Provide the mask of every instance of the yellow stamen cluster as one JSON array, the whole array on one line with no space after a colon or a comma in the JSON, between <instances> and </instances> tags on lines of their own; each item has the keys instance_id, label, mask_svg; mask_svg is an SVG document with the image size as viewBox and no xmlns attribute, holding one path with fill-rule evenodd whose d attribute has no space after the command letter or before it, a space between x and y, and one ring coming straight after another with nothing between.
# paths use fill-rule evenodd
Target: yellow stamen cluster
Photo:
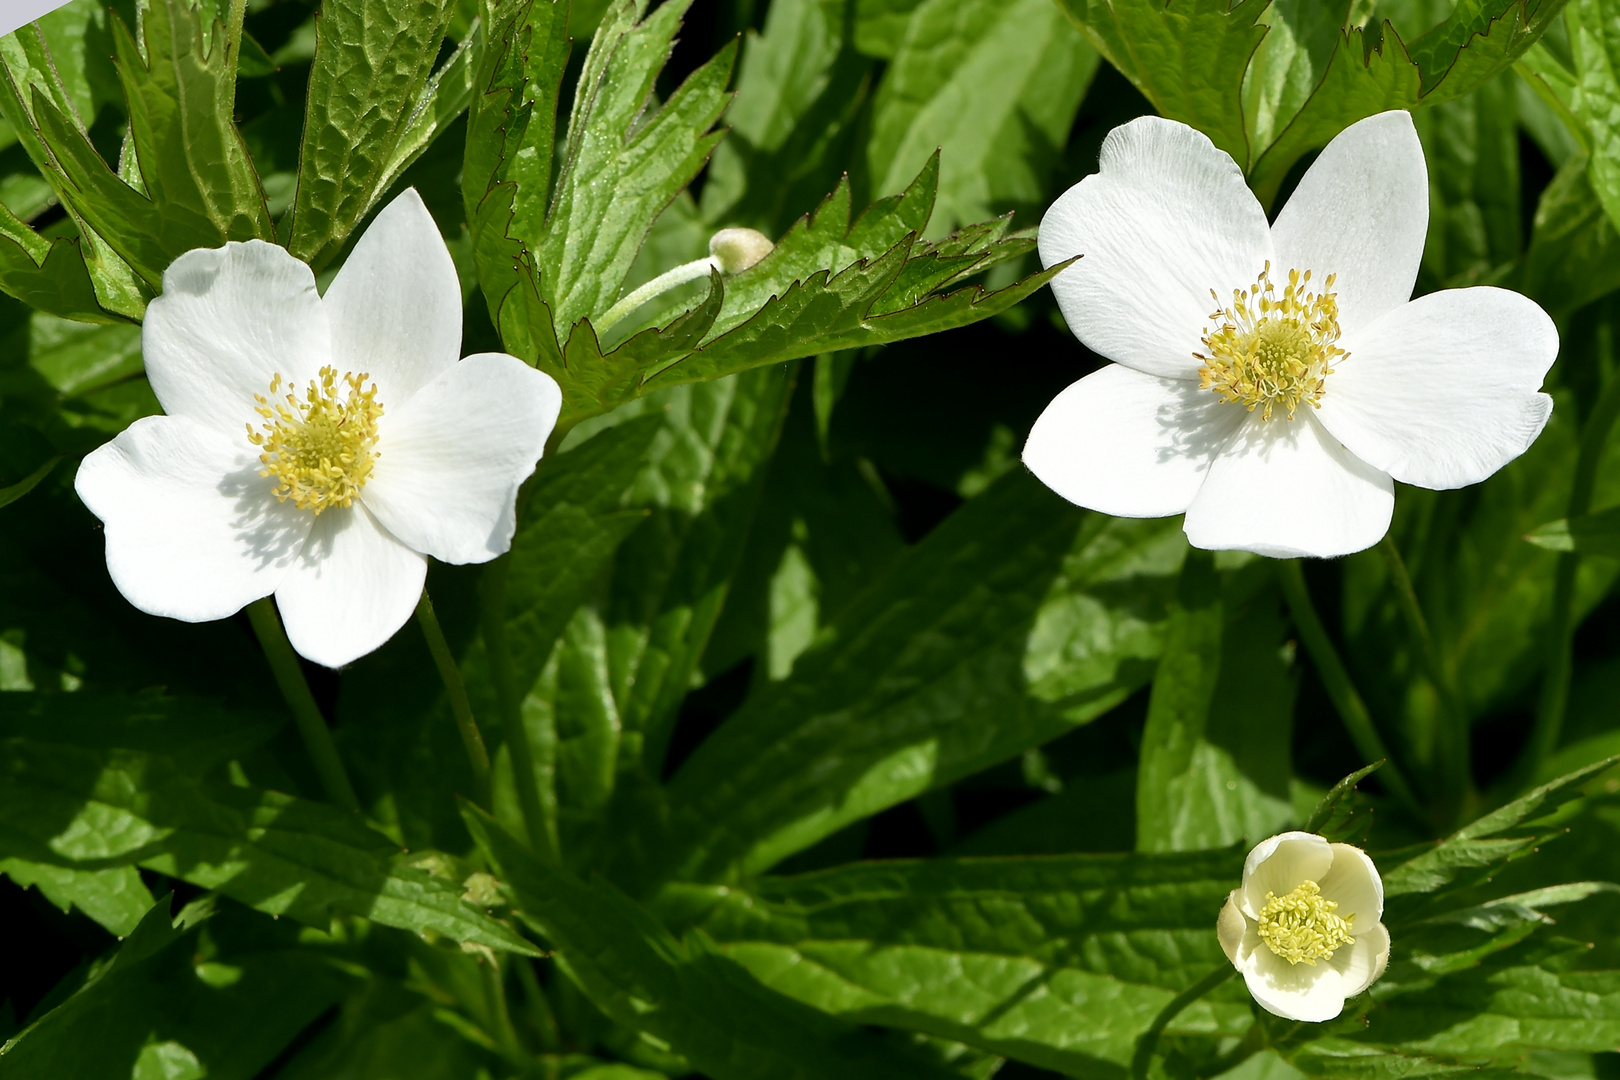
<instances>
[{"instance_id":1,"label":"yellow stamen cluster","mask_svg":"<svg viewBox=\"0 0 1620 1080\"><path fill-rule=\"evenodd\" d=\"M271 401L281 391L282 375L273 376L268 396L255 395L258 405L255 411L266 420L261 433L248 424L248 440L260 448L261 476L275 478L274 496L317 514L328 508L350 506L370 476L376 456L377 427L384 408L376 401L377 385L363 388L368 373L338 375L334 368L327 366L311 381L302 401L289 391L280 401ZM339 401L340 386L348 388L345 400Z\"/></svg>"},{"instance_id":2,"label":"yellow stamen cluster","mask_svg":"<svg viewBox=\"0 0 1620 1080\"><path fill-rule=\"evenodd\" d=\"M1310 291L1311 272L1290 271L1280 299L1269 277L1269 261L1251 290L1233 290L1232 303L1208 316L1217 326L1202 339L1207 352L1193 354L1204 363L1200 370L1201 387L1214 390L1227 403L1241 403L1251 412L1260 407L1262 419L1270 420L1274 408L1283 408L1291 420L1301 402L1318 407L1334 362L1347 354L1335 344L1339 336L1337 296L1331 291L1336 277L1329 274L1318 294ZM1218 305L1221 298L1210 290Z\"/></svg>"},{"instance_id":3,"label":"yellow stamen cluster","mask_svg":"<svg viewBox=\"0 0 1620 1080\"><path fill-rule=\"evenodd\" d=\"M1355 943L1350 934L1352 916L1348 919L1335 915L1338 903L1320 897L1320 887L1315 881L1306 880L1285 896L1279 897L1270 892L1258 918L1258 935L1276 955L1296 965L1302 962L1314 966L1316 960L1330 958L1339 946Z\"/></svg>"}]
</instances>

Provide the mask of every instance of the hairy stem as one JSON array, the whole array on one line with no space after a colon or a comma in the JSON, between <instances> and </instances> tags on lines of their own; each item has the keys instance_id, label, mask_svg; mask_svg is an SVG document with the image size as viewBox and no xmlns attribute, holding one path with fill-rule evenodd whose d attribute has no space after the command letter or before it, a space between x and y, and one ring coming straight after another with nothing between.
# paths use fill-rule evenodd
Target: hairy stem
<instances>
[{"instance_id":1,"label":"hairy stem","mask_svg":"<svg viewBox=\"0 0 1620 1080\"><path fill-rule=\"evenodd\" d=\"M326 722L309 688L298 659L289 642L272 599L265 597L247 606L248 615L276 681L291 712L328 798L344 810L359 811L359 801L345 770Z\"/></svg>"},{"instance_id":2,"label":"hairy stem","mask_svg":"<svg viewBox=\"0 0 1620 1080\"><path fill-rule=\"evenodd\" d=\"M611 327L649 300L673 288L699 278L707 277L718 266L713 258L705 257L673 268L639 287L616 303L596 321L595 328L598 334L604 333Z\"/></svg>"},{"instance_id":3,"label":"hairy stem","mask_svg":"<svg viewBox=\"0 0 1620 1080\"><path fill-rule=\"evenodd\" d=\"M429 595L424 588L416 613L429 649L446 689L450 704L473 775L475 802L487 809L491 804L491 766L486 746L473 714L465 685L454 657L435 614Z\"/></svg>"},{"instance_id":4,"label":"hairy stem","mask_svg":"<svg viewBox=\"0 0 1620 1080\"><path fill-rule=\"evenodd\" d=\"M1311 599L1299 560L1277 561L1278 578L1296 628L1323 685L1354 745L1367 764L1381 760L1386 762L1379 775L1380 782L1411 811L1421 814L1421 808L1415 795L1374 725L1367 706L1356 688Z\"/></svg>"}]
</instances>

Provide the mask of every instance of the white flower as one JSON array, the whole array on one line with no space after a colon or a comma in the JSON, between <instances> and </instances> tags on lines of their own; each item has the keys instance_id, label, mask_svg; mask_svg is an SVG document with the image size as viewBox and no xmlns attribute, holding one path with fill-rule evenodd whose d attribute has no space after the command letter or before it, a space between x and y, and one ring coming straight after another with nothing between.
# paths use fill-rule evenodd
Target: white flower
<instances>
[{"instance_id":1,"label":"white flower","mask_svg":"<svg viewBox=\"0 0 1620 1080\"><path fill-rule=\"evenodd\" d=\"M460 360L462 296L449 253L419 196L409 189L379 214L322 297L310 268L277 245L254 241L186 252L166 270L162 295L149 305L141 339L147 374L166 415L143 418L83 460L75 489L105 525L108 571L125 598L145 612L193 622L220 619L273 592L293 647L311 660L335 668L379 647L409 618L422 592L428 555L450 563L483 562L507 550L514 532L516 490L535 467L560 410L561 394L553 379L506 354L479 354Z\"/></svg>"},{"instance_id":2,"label":"white flower","mask_svg":"<svg viewBox=\"0 0 1620 1080\"><path fill-rule=\"evenodd\" d=\"M1255 1000L1268 1012L1290 1019L1319 1023L1339 1016L1345 1000L1366 990L1385 971L1391 946L1388 931L1381 922L1384 889L1374 864L1362 850L1306 832L1287 832L1262 841L1247 856L1241 886L1231 893L1218 918L1217 929L1222 948L1244 979Z\"/></svg>"},{"instance_id":3,"label":"white flower","mask_svg":"<svg viewBox=\"0 0 1620 1080\"><path fill-rule=\"evenodd\" d=\"M1067 323L1088 348L1116 362L1066 388L1031 429L1023 460L1041 480L1071 502L1117 516L1154 517L1183 513L1190 543L1206 549L1242 549L1276 557L1341 555L1369 547L1386 533L1393 508L1393 479L1432 489L1456 488L1481 481L1523 452L1542 431L1553 402L1538 389L1559 348L1555 324L1533 301L1491 286L1449 290L1410 300L1427 232L1428 188L1422 149L1408 113L1393 110L1364 120L1341 132L1312 165L1272 226L1233 160L1193 128L1163 118L1142 117L1110 132L1101 150L1100 170L1059 197L1042 220L1038 244L1046 266L1083 255L1051 283Z\"/></svg>"}]
</instances>

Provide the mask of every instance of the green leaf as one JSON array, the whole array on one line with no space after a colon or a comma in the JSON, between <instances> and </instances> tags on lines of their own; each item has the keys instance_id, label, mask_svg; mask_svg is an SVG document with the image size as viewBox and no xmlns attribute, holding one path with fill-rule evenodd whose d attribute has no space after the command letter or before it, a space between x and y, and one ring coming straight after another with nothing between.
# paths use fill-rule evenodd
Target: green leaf
<instances>
[{"instance_id":1,"label":"green leaf","mask_svg":"<svg viewBox=\"0 0 1620 1080\"><path fill-rule=\"evenodd\" d=\"M1535 215L1531 243L1525 259L1522 289L1552 312L1566 313L1620 287L1620 237L1592 185L1586 156L1576 155L1567 160L1540 196Z\"/></svg>"},{"instance_id":2,"label":"green leaf","mask_svg":"<svg viewBox=\"0 0 1620 1080\"><path fill-rule=\"evenodd\" d=\"M317 45L309 82L298 178L288 245L290 252L319 269L331 260L381 196L421 137L422 116L434 107L429 103L430 76L451 15L451 0L326 0L317 27Z\"/></svg>"},{"instance_id":3,"label":"green leaf","mask_svg":"<svg viewBox=\"0 0 1620 1080\"><path fill-rule=\"evenodd\" d=\"M1544 837L1533 821L1579 793L1570 787L1616 763L1615 757L1585 766L1533 790L1451 834L1430 849L1382 873L1386 898L1437 892L1472 870L1491 866L1535 847Z\"/></svg>"},{"instance_id":4,"label":"green leaf","mask_svg":"<svg viewBox=\"0 0 1620 1080\"><path fill-rule=\"evenodd\" d=\"M169 915L170 896L153 905L111 958L93 970L84 985L0 1049L0 1074L9 1077L73 1077L77 1080L193 1080L200 1077L247 1078L270 1066L296 1036L339 999L350 980L316 951L296 948L286 934L276 946L205 959L198 922L207 915L192 905L174 919Z\"/></svg>"},{"instance_id":5,"label":"green leaf","mask_svg":"<svg viewBox=\"0 0 1620 1080\"><path fill-rule=\"evenodd\" d=\"M1428 280L1453 286L1471 284L1518 257L1523 237L1520 216L1519 134L1516 119L1515 86L1509 73L1481 85L1473 94L1420 111L1413 117L1423 142L1431 186L1438 198L1433 198L1423 261Z\"/></svg>"},{"instance_id":6,"label":"green leaf","mask_svg":"<svg viewBox=\"0 0 1620 1080\"><path fill-rule=\"evenodd\" d=\"M79 244L66 236L47 241L4 207L0 205L0 289L35 308L60 317L90 322L113 322L116 317L102 308Z\"/></svg>"},{"instance_id":7,"label":"green leaf","mask_svg":"<svg viewBox=\"0 0 1620 1080\"><path fill-rule=\"evenodd\" d=\"M1195 126L1241 164L1251 160L1251 146L1245 133L1241 88L1245 71L1267 31L1257 20L1266 6L1263 0L1243 0L1231 6L1224 0L1058 0L1098 50L1151 102L1160 115Z\"/></svg>"},{"instance_id":8,"label":"green leaf","mask_svg":"<svg viewBox=\"0 0 1620 1080\"><path fill-rule=\"evenodd\" d=\"M762 31L745 37L736 83L736 97L725 116L731 132L716 149L701 192L703 219L714 225L752 226L774 237L786 229L802 208L820 198L844 171L847 146L872 82L872 60L854 49L846 37L852 0L775 0L767 10ZM900 30L915 0L886 0L909 3L907 10L896 15L874 12L872 0L853 0L856 48L874 19L896 22Z\"/></svg>"},{"instance_id":9,"label":"green leaf","mask_svg":"<svg viewBox=\"0 0 1620 1080\"><path fill-rule=\"evenodd\" d=\"M1256 20L1268 28L1245 73L1242 86L1243 122L1251 143L1251 158L1257 157L1289 123L1316 90L1337 47L1351 7L1346 0L1324 3L1319 0L1275 0Z\"/></svg>"},{"instance_id":10,"label":"green leaf","mask_svg":"<svg viewBox=\"0 0 1620 1080\"><path fill-rule=\"evenodd\" d=\"M1304 153L1325 145L1349 124L1388 109L1416 109L1462 98L1509 68L1536 42L1563 7L1565 0L1463 0L1442 23L1415 40L1409 49L1388 21L1375 31L1371 49L1361 27L1346 28L1315 92L1273 142L1250 160L1251 184L1264 203L1270 204L1289 169Z\"/></svg>"},{"instance_id":11,"label":"green leaf","mask_svg":"<svg viewBox=\"0 0 1620 1080\"><path fill-rule=\"evenodd\" d=\"M1525 539L1539 547L1554 551L1571 552L1620 559L1620 506L1571 519L1560 519L1538 527L1526 535Z\"/></svg>"},{"instance_id":12,"label":"green leaf","mask_svg":"<svg viewBox=\"0 0 1620 1080\"><path fill-rule=\"evenodd\" d=\"M895 1049L875 1036L761 986L741 965L724 956L698 934L679 942L649 914L603 881L583 881L539 861L490 819L471 807L465 809L468 825L510 889L523 918L555 944L560 967L609 1017L679 1052L697 1070L718 1080L890 1080L898 1076L942 1080L955 1074Z\"/></svg>"},{"instance_id":13,"label":"green leaf","mask_svg":"<svg viewBox=\"0 0 1620 1080\"><path fill-rule=\"evenodd\" d=\"M136 867L128 866L105 870L77 870L14 858L0 859L0 872L22 887L37 887L42 895L64 912L76 908L119 938L130 935L154 902Z\"/></svg>"},{"instance_id":14,"label":"green leaf","mask_svg":"<svg viewBox=\"0 0 1620 1080\"><path fill-rule=\"evenodd\" d=\"M0 489L0 508L8 505L23 497L41 482L62 459L59 455L46 461L30 474L17 482Z\"/></svg>"},{"instance_id":15,"label":"green leaf","mask_svg":"<svg viewBox=\"0 0 1620 1080\"><path fill-rule=\"evenodd\" d=\"M737 48L733 42L687 78L663 106L646 115L648 100L690 0L669 0L643 20L647 0L619 0L597 31L578 84L550 213L541 200L519 197L509 232L534 253L541 292L559 326L570 327L581 318L601 314L611 307L656 216L699 173L721 135L709 131L727 103L726 87Z\"/></svg>"},{"instance_id":16,"label":"green leaf","mask_svg":"<svg viewBox=\"0 0 1620 1080\"><path fill-rule=\"evenodd\" d=\"M876 191L896 191L939 151L943 167L930 231L940 237L961 224L982 220L1013 206L1037 208L1045 201L1047 182L1100 58L1050 0L925 0L914 12L875 99L866 157Z\"/></svg>"},{"instance_id":17,"label":"green leaf","mask_svg":"<svg viewBox=\"0 0 1620 1080\"><path fill-rule=\"evenodd\" d=\"M1086 514L1061 501L1025 474L1013 472L936 529L879 583L852 603L784 680L754 696L699 747L670 783L667 820L642 819L615 851L614 877L643 892L668 879L731 881L760 871L852 822L1008 758L1099 716L1145 682L1160 648L1164 599L1186 548L1172 521L1116 521Z\"/></svg>"},{"instance_id":18,"label":"green leaf","mask_svg":"<svg viewBox=\"0 0 1620 1080\"><path fill-rule=\"evenodd\" d=\"M1226 961L1213 932L1213 915L1241 876L1242 852L1234 849L1216 852L871 862L793 877L767 877L745 886L669 885L657 907L676 927L698 927L766 985L844 1019L930 1033L1071 1076L1124 1076L1139 1036L1177 993ZM1175 1017L1167 1034L1241 1035L1250 1018L1245 992L1234 986L1200 1001Z\"/></svg>"},{"instance_id":19,"label":"green leaf","mask_svg":"<svg viewBox=\"0 0 1620 1080\"><path fill-rule=\"evenodd\" d=\"M356 818L327 806L268 791L216 783L199 777L198 761L216 760L221 748L264 736L262 725L236 723L234 731L203 733L184 713L151 712L151 702L102 699L100 717L86 713L96 703L73 700L86 695L37 695L5 694L0 722L0 851L31 861L84 870L140 865L227 895L264 911L324 928L335 913L360 915L384 924L526 954L535 952L522 938L461 898L461 886L405 864L397 847ZM190 745L174 737L190 731Z\"/></svg>"},{"instance_id":20,"label":"green leaf","mask_svg":"<svg viewBox=\"0 0 1620 1080\"><path fill-rule=\"evenodd\" d=\"M854 0L855 14L854 45L865 55L880 59L890 59L897 53L911 16L923 0Z\"/></svg>"},{"instance_id":21,"label":"green leaf","mask_svg":"<svg viewBox=\"0 0 1620 1080\"><path fill-rule=\"evenodd\" d=\"M1355 794L1359 782L1378 769L1384 762L1380 760L1348 775L1335 784L1321 800L1302 826L1303 831L1318 833L1333 841L1347 841L1364 833L1365 827L1356 823L1357 813L1353 804Z\"/></svg>"},{"instance_id":22,"label":"green leaf","mask_svg":"<svg viewBox=\"0 0 1620 1080\"><path fill-rule=\"evenodd\" d=\"M1465 1077L1481 1080L1505 1080L1509 1076L1520 1076L1524 1074L1503 1069L1481 1069L1477 1066L1445 1062L1420 1054L1392 1051L1340 1038L1329 1037L1306 1041L1289 1055L1288 1062L1309 1076L1335 1080L1448 1080Z\"/></svg>"},{"instance_id":23,"label":"green leaf","mask_svg":"<svg viewBox=\"0 0 1620 1080\"><path fill-rule=\"evenodd\" d=\"M434 72L412 103L405 117L400 135L374 189L379 193L388 191L399 178L470 105L474 96L477 76L483 64L484 40L482 25L475 22L467 37L439 69Z\"/></svg>"}]
</instances>

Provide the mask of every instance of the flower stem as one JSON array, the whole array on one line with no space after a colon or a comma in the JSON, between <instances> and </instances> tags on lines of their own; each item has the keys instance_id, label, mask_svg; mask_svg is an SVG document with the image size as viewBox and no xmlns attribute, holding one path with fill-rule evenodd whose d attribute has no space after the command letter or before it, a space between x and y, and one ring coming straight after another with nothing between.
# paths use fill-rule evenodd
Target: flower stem
<instances>
[{"instance_id":1,"label":"flower stem","mask_svg":"<svg viewBox=\"0 0 1620 1080\"><path fill-rule=\"evenodd\" d=\"M1367 763L1382 760L1386 763L1379 774L1380 782L1411 811L1421 815L1421 806L1374 725L1368 709L1351 678L1314 606L1305 581L1300 560L1293 559L1277 561L1278 578L1296 628L1315 666L1319 677L1354 745Z\"/></svg>"},{"instance_id":2,"label":"flower stem","mask_svg":"<svg viewBox=\"0 0 1620 1080\"><path fill-rule=\"evenodd\" d=\"M309 688L298 659L289 642L272 600L267 596L247 606L248 615L276 681L293 716L328 798L344 810L359 811L360 805L324 718Z\"/></svg>"},{"instance_id":3,"label":"flower stem","mask_svg":"<svg viewBox=\"0 0 1620 1080\"><path fill-rule=\"evenodd\" d=\"M649 300L677 286L709 275L717 267L713 257L706 257L673 268L639 287L616 303L594 323L598 335L604 332Z\"/></svg>"},{"instance_id":4,"label":"flower stem","mask_svg":"<svg viewBox=\"0 0 1620 1080\"><path fill-rule=\"evenodd\" d=\"M1417 645L1422 664L1439 698L1441 717L1437 750L1440 765L1439 776L1447 815L1457 814L1468 795L1471 782L1470 746L1466 714L1425 617L1403 558L1390 535L1386 534L1377 545L1390 573L1397 601L1410 633Z\"/></svg>"},{"instance_id":5,"label":"flower stem","mask_svg":"<svg viewBox=\"0 0 1620 1080\"><path fill-rule=\"evenodd\" d=\"M1229 964L1222 964L1199 981L1180 993L1159 1012L1146 1030L1138 1038L1131 1065L1132 1080L1146 1080L1154 1051L1162 1032L1174 1018L1188 1006L1235 975L1237 970Z\"/></svg>"},{"instance_id":6,"label":"flower stem","mask_svg":"<svg viewBox=\"0 0 1620 1080\"><path fill-rule=\"evenodd\" d=\"M450 704L473 774L475 800L480 806L489 807L491 791L491 767L487 749L473 714L466 689L454 657L439 624L428 593L424 587L416 612L431 654L446 689Z\"/></svg>"},{"instance_id":7,"label":"flower stem","mask_svg":"<svg viewBox=\"0 0 1620 1080\"><path fill-rule=\"evenodd\" d=\"M1555 574L1553 606L1546 639L1546 658L1537 712L1516 779L1522 784L1533 783L1542 762L1557 748L1567 704L1572 671L1574 601L1581 556L1573 551L1559 554ZM1566 516L1573 519L1590 511L1598 468L1610 433L1620 415L1620 375L1611 378L1585 422Z\"/></svg>"},{"instance_id":8,"label":"flower stem","mask_svg":"<svg viewBox=\"0 0 1620 1080\"><path fill-rule=\"evenodd\" d=\"M510 555L502 555L487 565L480 583L481 625L500 711L502 730L511 759L517 796L532 851L553 864L560 862L560 847L556 830L555 799L543 800L538 783L535 754L523 716L505 623L505 594Z\"/></svg>"}]
</instances>

